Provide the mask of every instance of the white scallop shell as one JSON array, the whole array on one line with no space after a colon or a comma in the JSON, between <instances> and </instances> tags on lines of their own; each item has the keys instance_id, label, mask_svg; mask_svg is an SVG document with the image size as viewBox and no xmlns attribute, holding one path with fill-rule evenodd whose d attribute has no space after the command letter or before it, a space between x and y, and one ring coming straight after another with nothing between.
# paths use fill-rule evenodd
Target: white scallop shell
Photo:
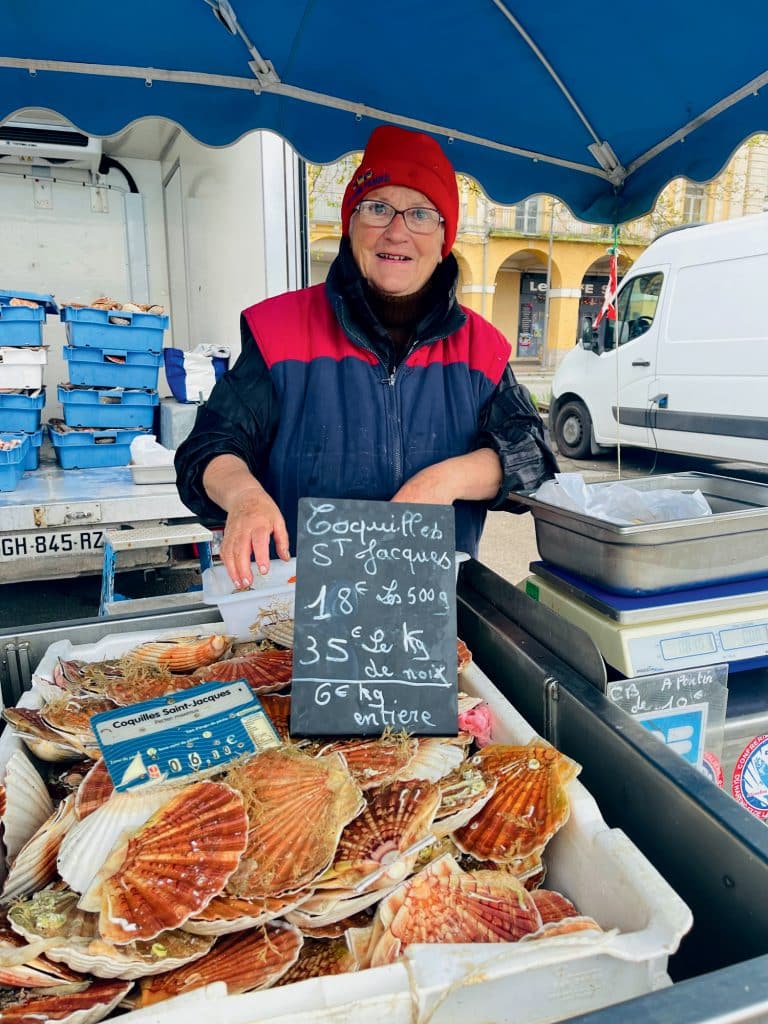
<instances>
[{"instance_id":1,"label":"white scallop shell","mask_svg":"<svg viewBox=\"0 0 768 1024\"><path fill-rule=\"evenodd\" d=\"M74 804L74 794L70 794L59 805L53 814L21 850L11 865L4 885L0 902L6 903L18 897L42 888L56 876L56 860L59 848L64 836L75 821Z\"/></svg>"},{"instance_id":2,"label":"white scallop shell","mask_svg":"<svg viewBox=\"0 0 768 1024\"><path fill-rule=\"evenodd\" d=\"M461 764L464 759L469 740L468 734L460 733L457 737L442 738L434 737L419 738L416 754L411 760L398 774L396 778L401 781L416 780L426 780L435 782L449 774Z\"/></svg>"},{"instance_id":3,"label":"white scallop shell","mask_svg":"<svg viewBox=\"0 0 768 1024\"><path fill-rule=\"evenodd\" d=\"M61 845L58 857L58 872L73 890L82 894L86 893L108 856L121 840L138 829L161 807L173 798L174 792L168 789L151 787L134 792L113 793L108 800L70 830ZM84 905L82 909L95 909Z\"/></svg>"},{"instance_id":4,"label":"white scallop shell","mask_svg":"<svg viewBox=\"0 0 768 1024\"><path fill-rule=\"evenodd\" d=\"M8 760L5 778L6 806L3 816L4 840L8 862L12 862L21 849L35 834L43 823L52 815L54 806L42 779L30 760L22 751L18 750Z\"/></svg>"},{"instance_id":5,"label":"white scallop shell","mask_svg":"<svg viewBox=\"0 0 768 1024\"><path fill-rule=\"evenodd\" d=\"M317 928L333 924L366 909L389 895L398 885L394 885L386 889L373 889L356 896L353 889L324 891L316 894L303 902L298 909L285 914L285 920L300 928Z\"/></svg>"},{"instance_id":6,"label":"white scallop shell","mask_svg":"<svg viewBox=\"0 0 768 1024\"><path fill-rule=\"evenodd\" d=\"M96 1024L111 1014L112 1010L124 999L131 987L130 983L121 984L90 980L85 983L79 983L60 986L53 995L49 989L27 994L27 1001L22 1004L26 1011L23 1017L17 1015L16 1020L47 1022L54 1021L58 1024ZM69 1001L69 1013L64 1013L64 1005ZM4 1013L0 1020L6 1018Z\"/></svg>"}]
</instances>

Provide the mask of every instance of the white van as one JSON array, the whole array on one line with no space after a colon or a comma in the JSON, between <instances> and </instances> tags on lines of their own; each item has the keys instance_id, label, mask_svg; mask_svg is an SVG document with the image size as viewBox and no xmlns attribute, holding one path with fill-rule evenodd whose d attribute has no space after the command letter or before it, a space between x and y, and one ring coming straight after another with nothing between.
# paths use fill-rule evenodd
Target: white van
<instances>
[{"instance_id":1,"label":"white van","mask_svg":"<svg viewBox=\"0 0 768 1024\"><path fill-rule=\"evenodd\" d=\"M718 223L675 229L657 238L631 267L618 290L616 323L604 318L595 335L588 331L557 369L553 381L549 423L561 454L578 459L597 453L600 446L630 445L713 458L736 459L768 464L768 213Z\"/></svg>"}]
</instances>

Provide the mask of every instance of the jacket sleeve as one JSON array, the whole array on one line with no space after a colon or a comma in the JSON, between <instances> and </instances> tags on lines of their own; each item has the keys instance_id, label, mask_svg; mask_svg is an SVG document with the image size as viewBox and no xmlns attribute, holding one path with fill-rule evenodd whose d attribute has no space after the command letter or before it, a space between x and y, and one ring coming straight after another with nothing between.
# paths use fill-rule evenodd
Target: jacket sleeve
<instances>
[{"instance_id":1,"label":"jacket sleeve","mask_svg":"<svg viewBox=\"0 0 768 1024\"><path fill-rule=\"evenodd\" d=\"M202 482L204 472L211 459L223 454L232 454L244 460L252 474L260 481L267 468L270 448L276 432L279 413L278 399L266 365L245 319L241 317L241 353L235 364L215 385L208 400L198 411L192 432L177 450L175 462L179 495L184 503L207 526L222 525L227 514L206 495Z\"/></svg>"},{"instance_id":2,"label":"jacket sleeve","mask_svg":"<svg viewBox=\"0 0 768 1024\"><path fill-rule=\"evenodd\" d=\"M512 503L505 505L508 492L533 490L558 471L558 465L546 437L544 425L525 387L517 382L511 368L507 365L500 381L481 414L478 439L474 448L489 447L496 451L502 464L503 481L495 500L489 504L489 508L523 513L527 509Z\"/></svg>"}]
</instances>

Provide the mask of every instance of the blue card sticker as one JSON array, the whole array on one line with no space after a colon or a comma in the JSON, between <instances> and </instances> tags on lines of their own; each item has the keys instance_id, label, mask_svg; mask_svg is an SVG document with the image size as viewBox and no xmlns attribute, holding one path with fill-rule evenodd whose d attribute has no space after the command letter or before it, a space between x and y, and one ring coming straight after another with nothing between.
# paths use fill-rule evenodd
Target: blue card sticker
<instances>
[{"instance_id":1,"label":"blue card sticker","mask_svg":"<svg viewBox=\"0 0 768 1024\"><path fill-rule=\"evenodd\" d=\"M213 682L93 716L91 723L116 790L124 791L148 784L182 780L189 776L213 773L224 769L228 762L280 744L279 738L258 699L244 680L225 684Z\"/></svg>"},{"instance_id":2,"label":"blue card sticker","mask_svg":"<svg viewBox=\"0 0 768 1024\"><path fill-rule=\"evenodd\" d=\"M703 759L708 706L704 704L653 712L636 716L643 726L692 765L701 767Z\"/></svg>"}]
</instances>

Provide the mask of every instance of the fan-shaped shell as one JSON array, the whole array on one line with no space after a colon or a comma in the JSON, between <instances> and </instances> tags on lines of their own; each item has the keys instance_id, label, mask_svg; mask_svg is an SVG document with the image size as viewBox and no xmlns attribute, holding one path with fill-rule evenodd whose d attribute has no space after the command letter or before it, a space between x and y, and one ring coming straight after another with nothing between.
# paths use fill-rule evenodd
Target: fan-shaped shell
<instances>
[{"instance_id":1,"label":"fan-shaped shell","mask_svg":"<svg viewBox=\"0 0 768 1024\"><path fill-rule=\"evenodd\" d=\"M127 706L161 697L200 685L200 681L193 676L165 672L154 674L144 673L140 675L128 671L125 676L112 679L106 684L105 690L109 697L119 706Z\"/></svg>"},{"instance_id":2,"label":"fan-shaped shell","mask_svg":"<svg viewBox=\"0 0 768 1024\"><path fill-rule=\"evenodd\" d=\"M117 705L108 698L100 696L83 697L71 695L45 704L40 711L41 717L50 728L60 733L71 734L77 739L82 735L93 745L96 741L90 726L90 720L93 715L114 709Z\"/></svg>"},{"instance_id":3,"label":"fan-shaped shell","mask_svg":"<svg viewBox=\"0 0 768 1024\"><path fill-rule=\"evenodd\" d=\"M114 792L114 786L105 762L102 757L89 770L78 787L75 797L75 813L78 820L82 820L107 801Z\"/></svg>"},{"instance_id":4,"label":"fan-shaped shell","mask_svg":"<svg viewBox=\"0 0 768 1024\"><path fill-rule=\"evenodd\" d=\"M366 888L387 888L406 877L416 863L417 851L410 851L413 846L430 834L430 828L441 796L437 785L424 781L396 782L374 792L361 814L346 826L339 841L333 866L319 883L339 888L360 886L367 880Z\"/></svg>"},{"instance_id":5,"label":"fan-shaped shell","mask_svg":"<svg viewBox=\"0 0 768 1024\"><path fill-rule=\"evenodd\" d=\"M268 987L276 982L296 962L303 943L303 938L298 930L283 923L271 923L259 929L225 937L216 943L210 954L198 963L141 982L141 1005L147 1006L176 995L218 981L225 981L229 994L236 994Z\"/></svg>"},{"instance_id":6,"label":"fan-shaped shell","mask_svg":"<svg viewBox=\"0 0 768 1024\"><path fill-rule=\"evenodd\" d=\"M297 961L282 977L278 982L280 986L302 981L310 978L350 973L358 969L357 959L343 938L326 941L305 939L301 952Z\"/></svg>"},{"instance_id":7,"label":"fan-shaped shell","mask_svg":"<svg viewBox=\"0 0 768 1024\"><path fill-rule=\"evenodd\" d=\"M472 819L490 799L496 787L496 782L477 768L469 766L465 763L462 767L440 780L441 802L435 817L433 831L439 837L446 836Z\"/></svg>"},{"instance_id":8,"label":"fan-shaped shell","mask_svg":"<svg viewBox=\"0 0 768 1024\"><path fill-rule=\"evenodd\" d=\"M560 893L553 890L539 889L531 893L532 898L540 914L543 924L559 921L566 918L579 916L579 912L573 903Z\"/></svg>"},{"instance_id":9,"label":"fan-shaped shell","mask_svg":"<svg viewBox=\"0 0 768 1024\"><path fill-rule=\"evenodd\" d=\"M388 891L371 888L355 896L355 890L348 889L338 890L321 890L308 897L297 909L285 914L286 920L298 927L303 931L328 927L358 914L366 910L395 888L393 884Z\"/></svg>"},{"instance_id":10,"label":"fan-shaped shell","mask_svg":"<svg viewBox=\"0 0 768 1024\"><path fill-rule=\"evenodd\" d=\"M364 803L360 789L350 775L340 757L312 758L288 748L266 750L230 773L230 780L245 796L250 826L247 849L240 866L228 885L228 892L250 898L276 895L303 888L327 868L334 855L341 830L362 810Z\"/></svg>"},{"instance_id":11,"label":"fan-shaped shell","mask_svg":"<svg viewBox=\"0 0 768 1024\"><path fill-rule=\"evenodd\" d=\"M511 942L540 929L541 919L531 896L512 875L500 872L478 872L470 874L463 872L451 857L442 857L399 887L378 906L377 917L382 932L370 954L371 966L388 963L398 958L407 945L417 943Z\"/></svg>"},{"instance_id":12,"label":"fan-shaped shell","mask_svg":"<svg viewBox=\"0 0 768 1024\"><path fill-rule=\"evenodd\" d=\"M5 806L2 814L3 836L8 862L12 861L21 849L51 815L54 807L42 778L29 759L22 751L17 750L10 757L7 764L4 783L5 791Z\"/></svg>"},{"instance_id":13,"label":"fan-shaped shell","mask_svg":"<svg viewBox=\"0 0 768 1024\"><path fill-rule=\"evenodd\" d=\"M290 725L291 701L290 695L282 695L273 693L260 695L260 701L264 710L269 718L283 743L290 743L289 731Z\"/></svg>"},{"instance_id":14,"label":"fan-shaped shell","mask_svg":"<svg viewBox=\"0 0 768 1024\"><path fill-rule=\"evenodd\" d=\"M370 924L371 918L369 911L364 910L327 925L315 927L304 926L300 928L306 939L333 939L343 937L349 930L361 928Z\"/></svg>"},{"instance_id":15,"label":"fan-shaped shell","mask_svg":"<svg viewBox=\"0 0 768 1024\"><path fill-rule=\"evenodd\" d=\"M289 649L292 649L294 645L294 619L283 619L272 623L266 624L262 627L262 632L265 638L276 644Z\"/></svg>"},{"instance_id":16,"label":"fan-shaped shell","mask_svg":"<svg viewBox=\"0 0 768 1024\"><path fill-rule=\"evenodd\" d=\"M525 859L542 851L551 837L569 819L570 807L565 785L578 771L578 766L553 748L540 742L523 747L494 744L485 747L471 759L471 764L497 780L497 786L490 800L468 823L454 833L454 839L459 848L481 860L504 862Z\"/></svg>"},{"instance_id":17,"label":"fan-shaped shell","mask_svg":"<svg viewBox=\"0 0 768 1024\"><path fill-rule=\"evenodd\" d=\"M247 820L241 795L220 782L201 781L185 788L163 807L132 837L113 852L99 873L102 879L99 929L103 938L118 945L132 941L152 939L162 931L177 927L200 910L220 891L237 866L246 844ZM95 882L88 897L93 896L98 887Z\"/></svg>"},{"instance_id":18,"label":"fan-shaped shell","mask_svg":"<svg viewBox=\"0 0 768 1024\"><path fill-rule=\"evenodd\" d=\"M351 774L363 789L385 785L395 780L415 756L419 742L414 738L408 738L402 735L386 735L376 739L359 739L335 741L321 748L320 755L335 753L341 754Z\"/></svg>"},{"instance_id":19,"label":"fan-shaped shell","mask_svg":"<svg viewBox=\"0 0 768 1024\"><path fill-rule=\"evenodd\" d=\"M243 678L256 694L267 693L284 688L291 679L292 673L292 650L270 650L257 652L225 660L198 670L195 674L200 681L211 681L230 682Z\"/></svg>"},{"instance_id":20,"label":"fan-shaped shell","mask_svg":"<svg viewBox=\"0 0 768 1024\"><path fill-rule=\"evenodd\" d=\"M44 886L56 876L56 861L59 848L64 836L75 821L74 808L74 795L70 795L60 803L48 820L43 823L35 834L19 852L10 866L3 888L0 902L5 903L27 893L36 891Z\"/></svg>"},{"instance_id":21,"label":"fan-shaped shell","mask_svg":"<svg viewBox=\"0 0 768 1024\"><path fill-rule=\"evenodd\" d=\"M447 776L462 764L471 737L464 732L455 737L426 737L417 739L417 749L413 758L398 774L397 778L401 780L421 779L435 782Z\"/></svg>"},{"instance_id":22,"label":"fan-shaped shell","mask_svg":"<svg viewBox=\"0 0 768 1024\"><path fill-rule=\"evenodd\" d=\"M130 990L132 982L116 981L94 981L73 983L60 989L56 995L20 992L4 1002L0 1011L0 1021L4 1024L30 1024L34 1021L58 1022L62 1024L95 1024L109 1014Z\"/></svg>"},{"instance_id":23,"label":"fan-shaped shell","mask_svg":"<svg viewBox=\"0 0 768 1024\"><path fill-rule=\"evenodd\" d=\"M182 966L206 955L212 946L213 937L198 937L177 929L166 931L151 942L136 941L119 947L102 940L98 930L98 915L80 910L77 905L77 895L70 890L49 888L17 903L9 912L9 919L14 930L31 944L42 939L58 941L46 949L46 956L77 971L105 978L135 979L161 973Z\"/></svg>"},{"instance_id":24,"label":"fan-shaped shell","mask_svg":"<svg viewBox=\"0 0 768 1024\"><path fill-rule=\"evenodd\" d=\"M50 763L61 763L74 761L84 756L82 749L75 747L60 734L49 728L41 718L39 711L28 708L5 708L2 713L4 718L11 726L14 732L31 752L41 760Z\"/></svg>"},{"instance_id":25,"label":"fan-shaped shell","mask_svg":"<svg viewBox=\"0 0 768 1024\"><path fill-rule=\"evenodd\" d=\"M221 894L215 897L211 901L199 914L185 922L183 928L193 934L214 936L227 934L261 926L295 909L308 897L309 893L304 892L290 896L250 900Z\"/></svg>"},{"instance_id":26,"label":"fan-shaped shell","mask_svg":"<svg viewBox=\"0 0 768 1024\"><path fill-rule=\"evenodd\" d=\"M63 981L81 980L78 975L67 969L50 962L43 955L26 960L23 964L0 967L0 985L28 988L47 988L57 986ZM28 943L5 925L0 925L0 961L6 951L24 948Z\"/></svg>"},{"instance_id":27,"label":"fan-shaped shell","mask_svg":"<svg viewBox=\"0 0 768 1024\"><path fill-rule=\"evenodd\" d=\"M127 657L141 664L165 668L172 672L182 673L190 672L219 660L223 657L232 644L234 637L222 635L188 636L169 638L152 641L142 644L130 651Z\"/></svg>"},{"instance_id":28,"label":"fan-shaped shell","mask_svg":"<svg viewBox=\"0 0 768 1024\"><path fill-rule=\"evenodd\" d=\"M457 641L457 652L458 670L459 672L466 668L472 661L472 654L465 642L459 638Z\"/></svg>"},{"instance_id":29,"label":"fan-shaped shell","mask_svg":"<svg viewBox=\"0 0 768 1024\"><path fill-rule=\"evenodd\" d=\"M58 872L67 884L78 893L87 894L99 871L114 848L144 825L152 815L171 800L173 793L166 788L146 787L141 787L133 792L117 792L83 820L79 821L69 830L60 847L57 860ZM83 908L93 910L98 909L98 904L91 904L86 900Z\"/></svg>"}]
</instances>

